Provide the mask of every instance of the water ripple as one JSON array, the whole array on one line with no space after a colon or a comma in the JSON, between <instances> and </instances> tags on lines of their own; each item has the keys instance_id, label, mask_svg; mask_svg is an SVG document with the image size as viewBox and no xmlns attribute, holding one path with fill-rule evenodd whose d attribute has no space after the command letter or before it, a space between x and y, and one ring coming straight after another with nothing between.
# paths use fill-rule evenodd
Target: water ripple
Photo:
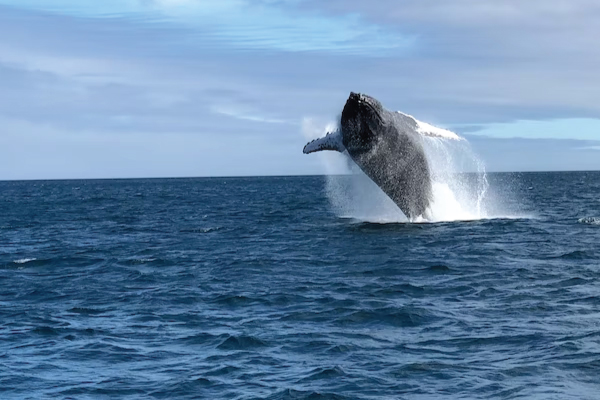
<instances>
[{"instance_id":1,"label":"water ripple","mask_svg":"<svg viewBox=\"0 0 600 400\"><path fill-rule=\"evenodd\" d=\"M2 182L0 223L0 385L3 398L166 398L256 399L497 398L595 398L600 389L596 379L600 361L598 266L600 234L593 219L579 219L597 212L594 193L600 192L600 173L489 176L491 188L509 179L527 181L519 195L540 218L423 224L369 224L337 218L323 193L323 177L44 182Z\"/></svg>"}]
</instances>

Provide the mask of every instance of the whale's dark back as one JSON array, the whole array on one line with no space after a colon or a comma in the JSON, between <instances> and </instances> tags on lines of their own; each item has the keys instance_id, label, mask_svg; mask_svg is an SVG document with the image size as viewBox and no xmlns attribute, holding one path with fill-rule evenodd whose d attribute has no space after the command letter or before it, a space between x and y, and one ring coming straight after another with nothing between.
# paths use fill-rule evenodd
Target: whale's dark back
<instances>
[{"instance_id":1,"label":"whale's dark back","mask_svg":"<svg viewBox=\"0 0 600 400\"><path fill-rule=\"evenodd\" d=\"M413 219L424 214L432 199L432 190L429 165L418 133L414 128L402 123L393 113L383 108L378 101L370 97L352 93L344 109L341 120L343 143L352 159L398 206L408 218Z\"/></svg>"}]
</instances>

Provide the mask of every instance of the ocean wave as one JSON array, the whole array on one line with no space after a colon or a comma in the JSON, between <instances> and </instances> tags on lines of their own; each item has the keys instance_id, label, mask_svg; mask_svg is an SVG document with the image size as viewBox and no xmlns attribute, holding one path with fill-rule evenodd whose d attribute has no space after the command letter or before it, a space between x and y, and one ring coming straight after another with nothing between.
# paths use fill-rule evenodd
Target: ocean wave
<instances>
[{"instance_id":1,"label":"ocean wave","mask_svg":"<svg viewBox=\"0 0 600 400\"><path fill-rule=\"evenodd\" d=\"M244 350L258 347L262 347L266 345L266 343L259 339L251 336L239 335L241 336L228 335L227 338L216 348L223 350Z\"/></svg>"},{"instance_id":2,"label":"ocean wave","mask_svg":"<svg viewBox=\"0 0 600 400\"><path fill-rule=\"evenodd\" d=\"M435 317L428 311L424 309L420 309L409 307L400 309L393 307L373 310L359 310L336 320L338 323L347 324L358 324L363 325L378 324L382 324L399 327L413 327L425 325L432 322Z\"/></svg>"},{"instance_id":3,"label":"ocean wave","mask_svg":"<svg viewBox=\"0 0 600 400\"><path fill-rule=\"evenodd\" d=\"M548 257L551 259L558 259L577 260L594 259L598 257L593 252L587 251L576 250L574 251L566 252L564 253Z\"/></svg>"},{"instance_id":4,"label":"ocean wave","mask_svg":"<svg viewBox=\"0 0 600 400\"><path fill-rule=\"evenodd\" d=\"M206 372L206 374L204 375L211 376L224 376L234 374L243 371L243 369L239 367L231 365L224 365L226 366L219 367L213 370Z\"/></svg>"},{"instance_id":5,"label":"ocean wave","mask_svg":"<svg viewBox=\"0 0 600 400\"><path fill-rule=\"evenodd\" d=\"M99 315L103 314L107 312L106 310L101 310L93 308L81 307L75 307L68 310L70 313L84 315L88 316Z\"/></svg>"},{"instance_id":6,"label":"ocean wave","mask_svg":"<svg viewBox=\"0 0 600 400\"><path fill-rule=\"evenodd\" d=\"M434 265L427 268L424 270L426 271L438 274L442 274L449 273L451 270L448 266L440 264L438 265Z\"/></svg>"},{"instance_id":7,"label":"ocean wave","mask_svg":"<svg viewBox=\"0 0 600 400\"><path fill-rule=\"evenodd\" d=\"M159 263L163 261L162 259L148 257L144 258L143 257L141 258L131 258L124 261L123 260L123 264L133 266L147 264L158 262Z\"/></svg>"},{"instance_id":8,"label":"ocean wave","mask_svg":"<svg viewBox=\"0 0 600 400\"><path fill-rule=\"evenodd\" d=\"M284 390L264 399L267 400L349 400L350 398L345 396L331 393L322 393L310 391L299 391L291 389L286 389Z\"/></svg>"},{"instance_id":9,"label":"ocean wave","mask_svg":"<svg viewBox=\"0 0 600 400\"><path fill-rule=\"evenodd\" d=\"M61 332L60 331L52 327L48 326L41 326L34 328L31 332L39 335L46 336L52 336L57 335Z\"/></svg>"},{"instance_id":10,"label":"ocean wave","mask_svg":"<svg viewBox=\"0 0 600 400\"><path fill-rule=\"evenodd\" d=\"M316 380L327 379L325 380L334 379L340 379L347 375L346 373L341 367L337 366L338 367L328 368L322 367L316 368L309 372L309 375L306 377L301 379L299 382L308 382Z\"/></svg>"},{"instance_id":11,"label":"ocean wave","mask_svg":"<svg viewBox=\"0 0 600 400\"><path fill-rule=\"evenodd\" d=\"M219 337L208 333L200 333L180 338L179 341L187 345L204 345L213 341Z\"/></svg>"}]
</instances>

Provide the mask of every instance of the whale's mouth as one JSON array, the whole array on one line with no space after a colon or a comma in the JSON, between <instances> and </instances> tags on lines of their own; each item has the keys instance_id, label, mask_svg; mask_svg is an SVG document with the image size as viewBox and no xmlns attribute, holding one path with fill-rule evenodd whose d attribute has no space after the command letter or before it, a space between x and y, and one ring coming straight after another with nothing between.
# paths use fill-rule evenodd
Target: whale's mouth
<instances>
[{"instance_id":1,"label":"whale's mouth","mask_svg":"<svg viewBox=\"0 0 600 400\"><path fill-rule=\"evenodd\" d=\"M381 114L382 108L381 103L374 98L370 96L358 93L351 92L345 107L351 109L353 112L346 114L349 116L358 116L371 122L374 118L377 123L383 123L383 118Z\"/></svg>"}]
</instances>

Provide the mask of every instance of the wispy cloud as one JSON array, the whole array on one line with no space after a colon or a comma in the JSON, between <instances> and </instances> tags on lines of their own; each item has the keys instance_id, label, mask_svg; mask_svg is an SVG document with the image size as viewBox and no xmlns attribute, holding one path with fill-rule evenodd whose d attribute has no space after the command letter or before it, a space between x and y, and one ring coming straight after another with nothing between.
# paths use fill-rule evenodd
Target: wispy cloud
<instances>
[{"instance_id":1,"label":"wispy cloud","mask_svg":"<svg viewBox=\"0 0 600 400\"><path fill-rule=\"evenodd\" d=\"M256 113L252 113L248 111L241 110L233 106L228 106L216 105L211 107L211 111L214 113L230 117L241 120L261 123L274 124L296 124L295 122L291 121L263 116Z\"/></svg>"},{"instance_id":2,"label":"wispy cloud","mask_svg":"<svg viewBox=\"0 0 600 400\"><path fill-rule=\"evenodd\" d=\"M566 139L589 140L600 140L600 119L583 119L572 118L568 119L554 119L534 121L530 120L519 120L508 123L493 123L474 127L470 134L474 134L498 138L521 138L544 139Z\"/></svg>"},{"instance_id":3,"label":"wispy cloud","mask_svg":"<svg viewBox=\"0 0 600 400\"><path fill-rule=\"evenodd\" d=\"M217 44L245 49L265 49L298 52L310 51L335 52L345 54L376 55L402 52L413 47L415 37L411 35L403 35L396 29L385 29L362 19L359 15L354 13L335 16L327 16L317 12L297 12L288 8L285 2L259 2L247 0L227 0L211 1L189 0L56 0L50 3L43 0L0 0L0 4L21 8L46 11L59 14L79 17L96 18L118 17L153 23L171 23L184 28L197 30L196 34L205 39L210 38Z\"/></svg>"}]
</instances>

